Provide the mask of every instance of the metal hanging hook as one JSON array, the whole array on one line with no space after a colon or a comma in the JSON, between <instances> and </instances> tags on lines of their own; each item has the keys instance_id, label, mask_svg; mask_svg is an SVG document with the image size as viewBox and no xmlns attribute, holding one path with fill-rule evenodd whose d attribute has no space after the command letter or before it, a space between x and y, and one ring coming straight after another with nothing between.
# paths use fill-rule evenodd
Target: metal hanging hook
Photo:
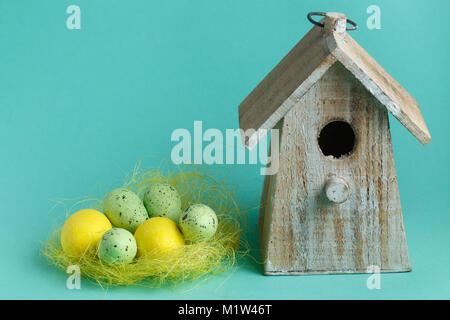
<instances>
[{"instance_id":1,"label":"metal hanging hook","mask_svg":"<svg viewBox=\"0 0 450 320\"><path fill-rule=\"evenodd\" d=\"M312 17L315 16L326 16L326 13L324 12L311 12L307 14L307 18L311 23L315 25L323 28L324 26L324 24L314 20ZM347 32L348 31L352 31L357 29L358 27L358 25L353 21L349 19L347 19L347 23L351 25L351 27L346 27Z\"/></svg>"}]
</instances>

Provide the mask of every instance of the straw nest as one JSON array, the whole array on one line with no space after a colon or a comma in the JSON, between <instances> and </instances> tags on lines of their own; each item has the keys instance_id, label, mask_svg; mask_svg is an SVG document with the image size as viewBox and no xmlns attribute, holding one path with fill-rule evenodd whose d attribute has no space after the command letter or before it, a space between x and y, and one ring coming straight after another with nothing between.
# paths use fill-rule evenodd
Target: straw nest
<instances>
[{"instance_id":1,"label":"straw nest","mask_svg":"<svg viewBox=\"0 0 450 320\"><path fill-rule=\"evenodd\" d=\"M182 198L182 205L183 209L194 203L203 203L213 208L218 216L218 228L214 237L207 242L183 245L176 254L157 257L137 257L131 264L109 266L102 263L95 252L87 253L79 258L73 258L63 252L60 242L60 237L61 228L56 229L43 245L41 252L48 260L53 265L64 271L71 265L79 265L83 277L93 280L102 286L139 285L154 287L169 283L175 285L211 276L231 269L236 266L237 255L245 255L248 251L248 246L240 237L245 221L244 213L240 210L234 191L230 190L224 182L218 181L204 169L182 168L178 167L175 171L163 170L159 167L142 169L137 166L131 174L126 176L123 186L133 191L141 197L150 184L157 182L163 182L168 183L176 187ZM103 207L101 200L96 200L90 207L102 211ZM90 203L87 198L80 203Z\"/></svg>"}]
</instances>

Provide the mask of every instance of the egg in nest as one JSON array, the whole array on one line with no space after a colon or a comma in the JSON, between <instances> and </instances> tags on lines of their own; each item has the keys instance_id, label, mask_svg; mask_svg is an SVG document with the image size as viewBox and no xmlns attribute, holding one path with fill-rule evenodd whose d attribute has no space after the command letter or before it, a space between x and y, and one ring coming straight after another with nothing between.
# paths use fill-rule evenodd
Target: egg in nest
<instances>
[{"instance_id":1,"label":"egg in nest","mask_svg":"<svg viewBox=\"0 0 450 320\"><path fill-rule=\"evenodd\" d=\"M135 232L135 231L141 223L148 219L148 214L140 198L133 192L125 188L118 188L108 193L103 202L104 210L105 214L110 220L114 226L125 229L131 232Z\"/></svg>"},{"instance_id":2,"label":"egg in nest","mask_svg":"<svg viewBox=\"0 0 450 320\"><path fill-rule=\"evenodd\" d=\"M120 228L112 228L103 235L99 243L98 248L98 255L101 261L107 265L116 264L125 264L129 263L133 260L136 255L137 251L137 246L136 241L133 235L127 230Z\"/></svg>"},{"instance_id":3,"label":"egg in nest","mask_svg":"<svg viewBox=\"0 0 450 320\"><path fill-rule=\"evenodd\" d=\"M137 243L139 255L158 255L171 253L176 248L184 245L184 239L176 224L170 219L163 217L155 217L147 220L139 226L135 233L135 238Z\"/></svg>"},{"instance_id":4,"label":"egg in nest","mask_svg":"<svg viewBox=\"0 0 450 320\"><path fill-rule=\"evenodd\" d=\"M153 183L147 190L144 195L143 200L145 206L147 210L150 217L162 217L169 218L177 224L182 213L181 204L181 198L179 194L175 188L169 184L163 183Z\"/></svg>"},{"instance_id":5,"label":"egg in nest","mask_svg":"<svg viewBox=\"0 0 450 320\"><path fill-rule=\"evenodd\" d=\"M206 241L212 238L216 232L218 225L218 220L216 215L213 209L206 205L202 204L193 204L187 208L181 217L179 224L182 231L186 239L194 243Z\"/></svg>"},{"instance_id":6,"label":"egg in nest","mask_svg":"<svg viewBox=\"0 0 450 320\"><path fill-rule=\"evenodd\" d=\"M94 209L84 209L76 212L69 217L62 228L60 236L60 240L63 251L70 256L77 257L81 256L96 247L103 234L112 228L112 226L110 222L104 214Z\"/></svg>"}]
</instances>

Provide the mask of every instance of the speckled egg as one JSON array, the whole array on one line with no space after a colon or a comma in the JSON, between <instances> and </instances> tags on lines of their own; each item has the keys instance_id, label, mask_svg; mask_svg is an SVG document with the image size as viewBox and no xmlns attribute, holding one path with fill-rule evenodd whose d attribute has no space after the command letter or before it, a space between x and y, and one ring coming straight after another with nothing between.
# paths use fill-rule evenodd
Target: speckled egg
<instances>
[{"instance_id":1,"label":"speckled egg","mask_svg":"<svg viewBox=\"0 0 450 320\"><path fill-rule=\"evenodd\" d=\"M105 215L109 218L113 225L117 227L122 228L134 233L138 226L143 222L148 219L148 214L140 198L133 192L125 188L119 188L108 193L103 202L104 210Z\"/></svg>"},{"instance_id":2,"label":"speckled egg","mask_svg":"<svg viewBox=\"0 0 450 320\"><path fill-rule=\"evenodd\" d=\"M99 243L98 248L98 255L102 262L109 265L114 264L125 264L129 263L133 260L136 255L137 251L137 246L136 241L133 235L128 231L124 229L118 228L113 228L105 233L102 237Z\"/></svg>"},{"instance_id":3,"label":"speckled egg","mask_svg":"<svg viewBox=\"0 0 450 320\"><path fill-rule=\"evenodd\" d=\"M181 229L186 239L194 243L198 242L202 242L208 240L213 237L217 229L218 224L218 220L216 215L214 211L208 206L203 204L193 204L187 208L181 217L179 223Z\"/></svg>"},{"instance_id":4,"label":"speckled egg","mask_svg":"<svg viewBox=\"0 0 450 320\"><path fill-rule=\"evenodd\" d=\"M165 217L170 219L176 223L178 223L180 217L182 212L181 207L181 198L177 191L174 187L169 184L161 183L153 183L148 189L145 193L143 199L144 204L150 217Z\"/></svg>"}]
</instances>

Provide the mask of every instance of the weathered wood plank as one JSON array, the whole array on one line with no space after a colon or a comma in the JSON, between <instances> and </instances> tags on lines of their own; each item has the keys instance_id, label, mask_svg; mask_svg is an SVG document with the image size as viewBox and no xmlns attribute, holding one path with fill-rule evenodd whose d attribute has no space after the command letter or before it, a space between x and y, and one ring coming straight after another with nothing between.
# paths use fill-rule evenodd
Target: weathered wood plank
<instances>
[{"instance_id":1,"label":"weathered wood plank","mask_svg":"<svg viewBox=\"0 0 450 320\"><path fill-rule=\"evenodd\" d=\"M267 258L266 254L267 252L267 245L269 240L269 236L271 232L271 225L272 213L275 189L276 184L277 174L272 175L265 175L264 181L263 190L260 203L260 208L258 220L258 229L260 237L261 250L262 254L262 259L265 261ZM275 125L274 129L279 130L278 140L281 140L283 123L283 118ZM272 144L271 142L269 149L269 156L272 151L271 148ZM270 138L273 139L273 136Z\"/></svg>"},{"instance_id":2,"label":"weathered wood plank","mask_svg":"<svg viewBox=\"0 0 450 320\"><path fill-rule=\"evenodd\" d=\"M287 114L282 124L279 171L275 177L266 177L261 212L260 235L265 274L364 273L369 265L378 265L382 272L407 271L411 269L404 230L391 141L387 111L357 79L340 64L336 63L297 103ZM345 159L336 159L322 154L317 141L319 133L325 124L336 119L344 120L352 125L357 136L355 150ZM350 191L348 200L340 204L329 202L324 193L324 187L331 174L340 177L348 183Z\"/></svg>"},{"instance_id":3,"label":"weathered wood plank","mask_svg":"<svg viewBox=\"0 0 450 320\"><path fill-rule=\"evenodd\" d=\"M287 99L295 92L295 96L301 97L326 71L335 61L335 60L330 54L326 40L323 36L323 29L319 27L313 27L305 36L280 62L248 96L239 106L239 118L240 128L244 130L253 129L266 129L270 130L291 108L295 104L295 99ZM250 148L254 147L259 140L256 134L253 137L243 143Z\"/></svg>"},{"instance_id":4,"label":"weathered wood plank","mask_svg":"<svg viewBox=\"0 0 450 320\"><path fill-rule=\"evenodd\" d=\"M333 55L349 70L353 73L356 77L369 91L373 95L424 145L430 141L431 137L420 110L417 101L389 74L347 33L341 35L333 35L334 39L337 44L337 48L333 51Z\"/></svg>"},{"instance_id":5,"label":"weathered wood plank","mask_svg":"<svg viewBox=\"0 0 450 320\"><path fill-rule=\"evenodd\" d=\"M322 28L315 26L306 35L261 82L239 106L239 116L240 128L246 131L252 128L256 131L260 129L269 130L294 107L303 96L323 75L337 61L341 62L367 89L375 97L423 144L427 144L431 138L417 103L415 99L394 79L360 46L345 31L346 15L338 13L329 13L322 21L326 27ZM255 134L248 136L243 136L245 146L252 149L264 135Z\"/></svg>"}]
</instances>

